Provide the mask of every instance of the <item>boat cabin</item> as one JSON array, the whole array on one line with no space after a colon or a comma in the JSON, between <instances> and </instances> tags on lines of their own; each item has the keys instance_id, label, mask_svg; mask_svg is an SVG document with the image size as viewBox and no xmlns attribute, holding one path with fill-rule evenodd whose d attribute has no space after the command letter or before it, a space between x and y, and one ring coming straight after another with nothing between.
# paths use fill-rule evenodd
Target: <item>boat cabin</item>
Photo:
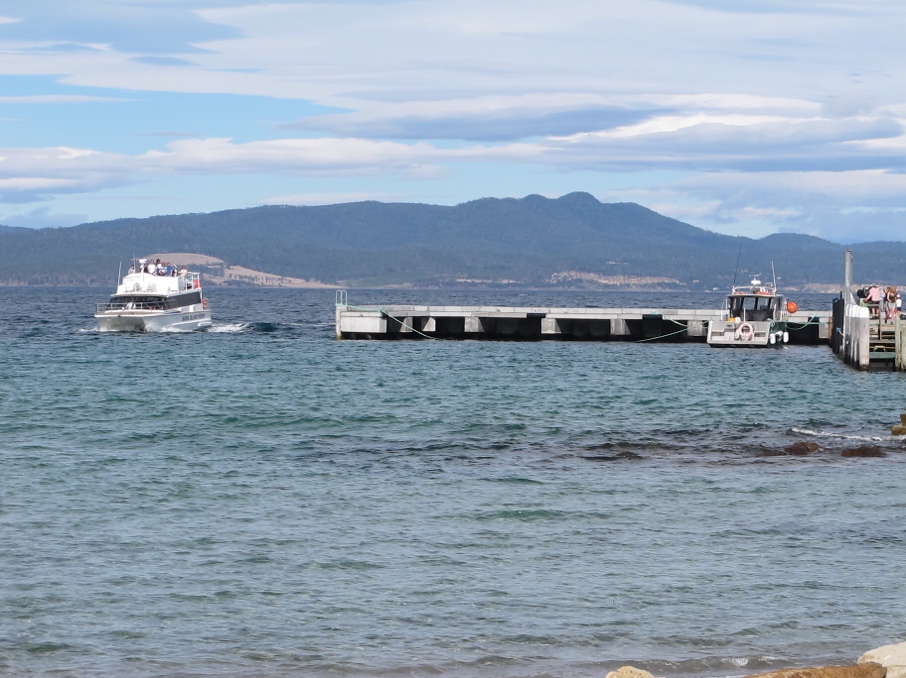
<instances>
[{"instance_id":1,"label":"boat cabin","mask_svg":"<svg viewBox=\"0 0 906 678\"><path fill-rule=\"evenodd\" d=\"M139 294L117 294L112 296L109 301L101 310L169 310L203 303L201 290L193 290L188 292L170 296Z\"/></svg>"},{"instance_id":2,"label":"boat cabin","mask_svg":"<svg viewBox=\"0 0 906 678\"><path fill-rule=\"evenodd\" d=\"M784 304L782 296L767 296L735 294L728 297L728 310L730 317L739 318L745 321L767 321L773 319L780 319Z\"/></svg>"},{"instance_id":3,"label":"boat cabin","mask_svg":"<svg viewBox=\"0 0 906 678\"><path fill-rule=\"evenodd\" d=\"M748 286L735 286L727 299L727 311L730 318L737 318L744 322L761 322L773 320L782 320L785 308L784 297L776 293L774 286L770 284L766 284L756 279Z\"/></svg>"}]
</instances>

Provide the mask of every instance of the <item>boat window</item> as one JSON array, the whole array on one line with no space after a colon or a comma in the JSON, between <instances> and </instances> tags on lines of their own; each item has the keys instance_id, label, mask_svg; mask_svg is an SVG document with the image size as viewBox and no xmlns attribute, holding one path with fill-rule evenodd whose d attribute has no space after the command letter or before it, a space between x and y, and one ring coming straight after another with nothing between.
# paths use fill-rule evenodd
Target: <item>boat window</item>
<instances>
[{"instance_id":1,"label":"boat window","mask_svg":"<svg viewBox=\"0 0 906 678\"><path fill-rule=\"evenodd\" d=\"M167 308L170 309L189 305L202 303L201 291L194 291L174 296L167 299Z\"/></svg>"},{"instance_id":2,"label":"boat window","mask_svg":"<svg viewBox=\"0 0 906 678\"><path fill-rule=\"evenodd\" d=\"M111 297L107 305L108 310L132 309L155 310L173 309L194 304L202 304L202 295L198 289L170 297L142 295L115 295Z\"/></svg>"},{"instance_id":3,"label":"boat window","mask_svg":"<svg viewBox=\"0 0 906 678\"><path fill-rule=\"evenodd\" d=\"M732 297L730 303L730 309L735 311L772 310L775 297L768 296L742 296L740 297Z\"/></svg>"},{"instance_id":4,"label":"boat window","mask_svg":"<svg viewBox=\"0 0 906 678\"><path fill-rule=\"evenodd\" d=\"M153 310L165 308L164 298L160 296L136 295L129 295L127 296L115 296L111 297L108 308L113 310L126 308L129 303L133 304L130 308L141 309L148 309Z\"/></svg>"}]
</instances>

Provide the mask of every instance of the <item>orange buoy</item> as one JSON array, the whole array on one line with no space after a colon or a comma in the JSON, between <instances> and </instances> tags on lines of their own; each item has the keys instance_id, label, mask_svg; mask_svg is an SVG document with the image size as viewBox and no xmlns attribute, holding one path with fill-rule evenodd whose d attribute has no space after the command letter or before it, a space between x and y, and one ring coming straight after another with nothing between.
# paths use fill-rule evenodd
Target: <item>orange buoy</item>
<instances>
[{"instance_id":1,"label":"orange buoy","mask_svg":"<svg viewBox=\"0 0 906 678\"><path fill-rule=\"evenodd\" d=\"M788 301L786 305L786 309L788 313L793 314L797 312L798 310L798 306L795 302L791 301Z\"/></svg>"}]
</instances>

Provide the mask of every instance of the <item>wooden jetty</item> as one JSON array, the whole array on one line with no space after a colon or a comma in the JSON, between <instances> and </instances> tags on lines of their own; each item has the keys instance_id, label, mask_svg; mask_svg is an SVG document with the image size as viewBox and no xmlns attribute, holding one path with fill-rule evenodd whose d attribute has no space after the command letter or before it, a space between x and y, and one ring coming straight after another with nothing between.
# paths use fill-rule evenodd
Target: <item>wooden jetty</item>
<instances>
[{"instance_id":1,"label":"wooden jetty","mask_svg":"<svg viewBox=\"0 0 906 678\"><path fill-rule=\"evenodd\" d=\"M860 370L887 370L906 371L906 322L897 315L889 318L880 308L874 318L871 310L856 295L857 286L852 283L852 252L848 249L845 254L844 285L840 298L834 300L832 313L831 346L837 355L848 364Z\"/></svg>"},{"instance_id":2,"label":"wooden jetty","mask_svg":"<svg viewBox=\"0 0 906 678\"><path fill-rule=\"evenodd\" d=\"M674 342L705 342L707 335L708 323L721 320L722 310L654 308L566 308L544 307L386 305L378 306L357 306L349 304L346 292L342 290L337 294L336 315L336 338L341 339L472 339L524 341L553 340ZM791 344L827 344L830 334L831 311L800 311L789 316Z\"/></svg>"}]
</instances>

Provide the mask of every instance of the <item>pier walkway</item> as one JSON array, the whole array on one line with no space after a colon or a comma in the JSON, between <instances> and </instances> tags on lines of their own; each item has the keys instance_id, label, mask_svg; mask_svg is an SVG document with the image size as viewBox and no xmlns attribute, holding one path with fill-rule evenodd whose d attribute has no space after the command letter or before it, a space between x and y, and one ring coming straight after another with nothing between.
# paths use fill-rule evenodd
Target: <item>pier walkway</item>
<instances>
[{"instance_id":1,"label":"pier walkway","mask_svg":"<svg viewBox=\"0 0 906 678\"><path fill-rule=\"evenodd\" d=\"M906 371L906 322L898 315L888 318L880 308L873 318L872 311L857 298L855 291L859 286L852 283L852 251L846 250L844 273L844 284L841 297L834 301L831 335L831 345L836 354L849 365L862 370L887 370Z\"/></svg>"},{"instance_id":2,"label":"pier walkway","mask_svg":"<svg viewBox=\"0 0 906 678\"><path fill-rule=\"evenodd\" d=\"M341 339L471 339L528 341L547 340L692 342L706 342L708 323L722 319L722 310L651 308L565 308L543 307L465 306L389 305L362 307L348 304L345 292L339 291L336 308L336 338ZM800 311L790 316L790 344L827 344L830 336L831 311Z\"/></svg>"}]
</instances>

